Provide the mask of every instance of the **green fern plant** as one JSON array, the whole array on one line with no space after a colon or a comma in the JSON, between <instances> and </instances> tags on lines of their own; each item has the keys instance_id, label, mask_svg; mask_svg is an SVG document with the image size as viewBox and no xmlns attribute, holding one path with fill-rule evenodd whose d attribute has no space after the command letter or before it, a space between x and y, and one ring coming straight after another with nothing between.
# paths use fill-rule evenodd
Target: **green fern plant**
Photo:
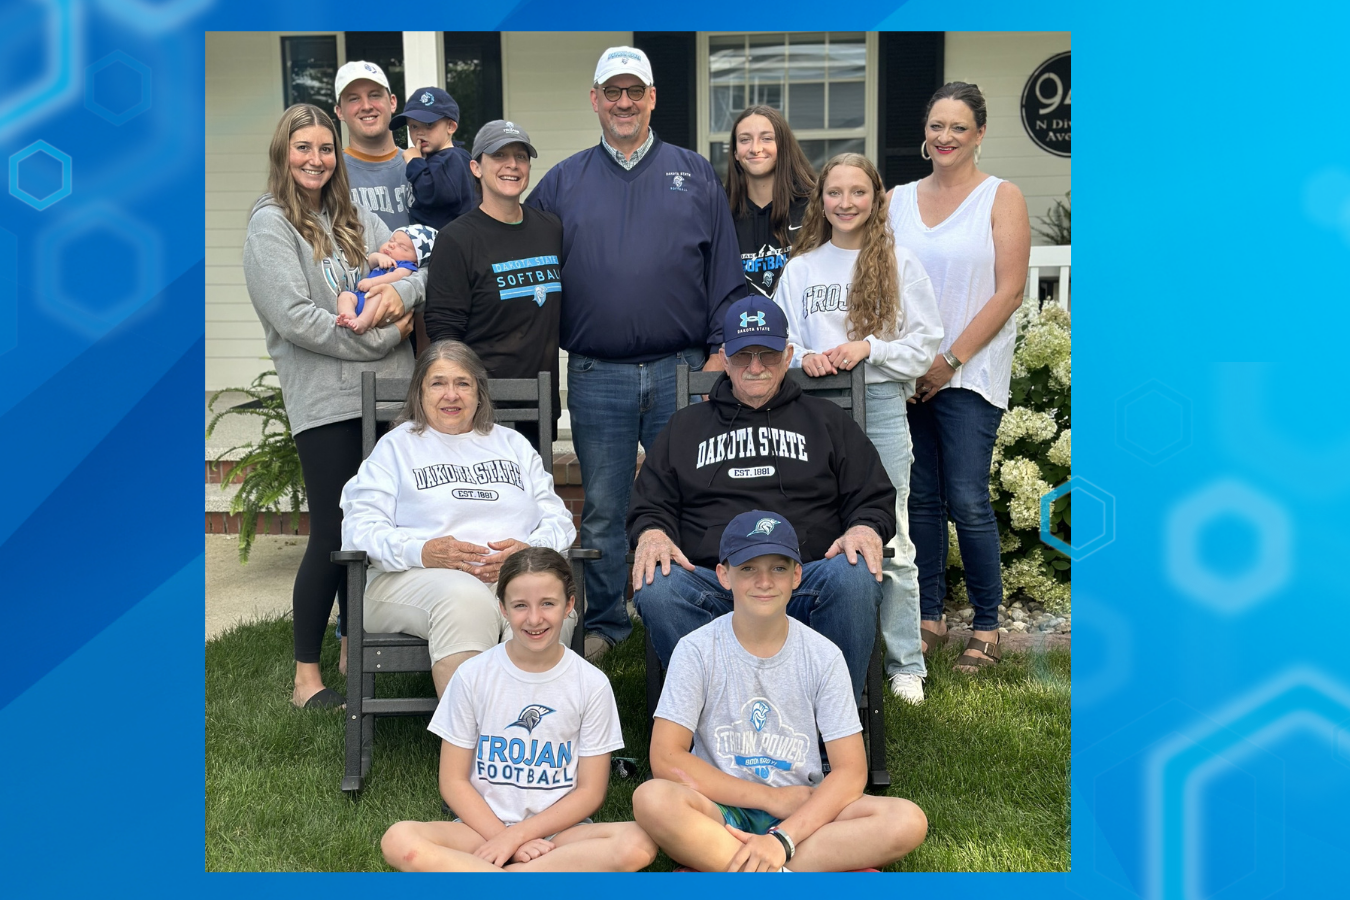
<instances>
[{"instance_id":1,"label":"green fern plant","mask_svg":"<svg viewBox=\"0 0 1350 900\"><path fill-rule=\"evenodd\" d=\"M247 562L256 534L258 515L262 515L269 529L273 515L283 515L281 499L289 498L292 528L298 528L300 508L306 497L302 468L290 427L280 387L267 383L267 379L277 377L275 370L261 373L247 388L230 388L215 392L208 402L208 409L215 414L205 430L208 440L221 419L231 415L257 416L263 420L261 437L255 442L229 448L215 458L217 464L236 450L245 450L244 456L236 461L234 471L247 471L230 505L230 512L241 516L239 535L239 555L241 563ZM225 393L244 393L255 403L215 411L215 403ZM224 478L220 489L226 490L233 478Z\"/></svg>"},{"instance_id":2,"label":"green fern plant","mask_svg":"<svg viewBox=\"0 0 1350 900\"><path fill-rule=\"evenodd\" d=\"M1034 227L1033 231L1050 245L1071 245L1071 223L1070 192L1066 192L1065 200L1055 200L1053 205L1048 209L1047 215L1036 217L1041 226Z\"/></svg>"}]
</instances>

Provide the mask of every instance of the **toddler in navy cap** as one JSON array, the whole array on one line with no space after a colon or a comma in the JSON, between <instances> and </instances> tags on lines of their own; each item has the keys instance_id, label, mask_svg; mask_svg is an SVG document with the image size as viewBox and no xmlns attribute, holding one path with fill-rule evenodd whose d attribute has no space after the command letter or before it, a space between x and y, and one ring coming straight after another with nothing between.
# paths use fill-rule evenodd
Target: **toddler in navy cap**
<instances>
[{"instance_id":1,"label":"toddler in navy cap","mask_svg":"<svg viewBox=\"0 0 1350 900\"><path fill-rule=\"evenodd\" d=\"M458 128L460 112L454 97L438 87L423 87L413 91L405 104L403 112L391 118L390 129L394 131L406 126L408 131L408 148L403 152L407 163L406 174L412 194L410 212L413 222L439 229L476 206L472 175L469 166L470 157L465 149L454 144L453 136Z\"/></svg>"}]
</instances>

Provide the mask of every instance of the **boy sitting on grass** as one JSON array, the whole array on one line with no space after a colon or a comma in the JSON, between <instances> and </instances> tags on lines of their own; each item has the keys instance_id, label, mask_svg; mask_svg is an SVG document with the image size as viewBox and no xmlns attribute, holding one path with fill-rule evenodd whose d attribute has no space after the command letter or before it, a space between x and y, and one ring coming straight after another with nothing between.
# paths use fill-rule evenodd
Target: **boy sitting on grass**
<instances>
[{"instance_id":1,"label":"boy sitting on grass","mask_svg":"<svg viewBox=\"0 0 1350 900\"><path fill-rule=\"evenodd\" d=\"M802 576L797 536L791 524L775 513L756 510L735 517L721 536L717 577L734 598L733 611L684 636L674 650L653 724L650 758L654 779L638 787L632 802L637 822L672 859L699 871L843 871L886 866L916 848L926 836L927 819L910 800L864 795L867 767L859 719L843 654L834 644L786 614L786 607ZM832 771L823 777L817 734L824 742Z\"/></svg>"},{"instance_id":2,"label":"boy sitting on grass","mask_svg":"<svg viewBox=\"0 0 1350 900\"><path fill-rule=\"evenodd\" d=\"M649 865L656 856L656 845L632 822L594 823L587 817L601 806L607 791L611 752L623 745L616 704L607 676L560 643L564 621L573 610L574 595L570 563L552 548L532 547L515 552L502 564L496 590L510 639L460 665L442 697L428 729L442 737L439 778L442 796L459 818L452 822L398 822L385 833L381 845L387 863L401 871L635 871Z\"/></svg>"}]
</instances>

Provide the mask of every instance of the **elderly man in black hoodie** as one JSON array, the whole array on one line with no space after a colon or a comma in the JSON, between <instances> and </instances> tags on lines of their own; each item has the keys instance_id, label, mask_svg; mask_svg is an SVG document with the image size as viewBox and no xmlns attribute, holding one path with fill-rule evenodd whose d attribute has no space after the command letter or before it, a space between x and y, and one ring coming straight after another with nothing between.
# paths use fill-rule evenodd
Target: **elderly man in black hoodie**
<instances>
[{"instance_id":1,"label":"elderly man in black hoodie","mask_svg":"<svg viewBox=\"0 0 1350 900\"><path fill-rule=\"evenodd\" d=\"M895 534L895 492L877 452L865 434L841 407L827 400L806 396L795 383L784 380L792 358L786 317L774 302L755 296L734 303L726 314L722 355L727 370L713 386L707 403L694 404L676 413L649 450L632 492L626 530L636 555L632 574L635 603L664 667L680 637L732 610L732 594L721 586L715 573L720 535L734 516L751 509L773 510L793 525L800 537L803 578L786 611L838 645L848 665L856 697L860 697L873 644L880 593L882 547ZM772 529L775 521L762 520L757 527Z\"/></svg>"}]
</instances>

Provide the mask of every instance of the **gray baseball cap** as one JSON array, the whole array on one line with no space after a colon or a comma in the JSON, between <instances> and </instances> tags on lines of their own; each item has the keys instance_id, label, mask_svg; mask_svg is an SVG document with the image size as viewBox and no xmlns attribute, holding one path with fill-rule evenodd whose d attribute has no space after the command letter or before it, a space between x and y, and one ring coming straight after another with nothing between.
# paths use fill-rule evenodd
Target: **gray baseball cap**
<instances>
[{"instance_id":1,"label":"gray baseball cap","mask_svg":"<svg viewBox=\"0 0 1350 900\"><path fill-rule=\"evenodd\" d=\"M503 120L493 120L484 124L476 134L470 156L477 160L483 153L492 153L509 144L518 142L524 144L532 158L537 158L538 154L525 130L511 121Z\"/></svg>"}]
</instances>

